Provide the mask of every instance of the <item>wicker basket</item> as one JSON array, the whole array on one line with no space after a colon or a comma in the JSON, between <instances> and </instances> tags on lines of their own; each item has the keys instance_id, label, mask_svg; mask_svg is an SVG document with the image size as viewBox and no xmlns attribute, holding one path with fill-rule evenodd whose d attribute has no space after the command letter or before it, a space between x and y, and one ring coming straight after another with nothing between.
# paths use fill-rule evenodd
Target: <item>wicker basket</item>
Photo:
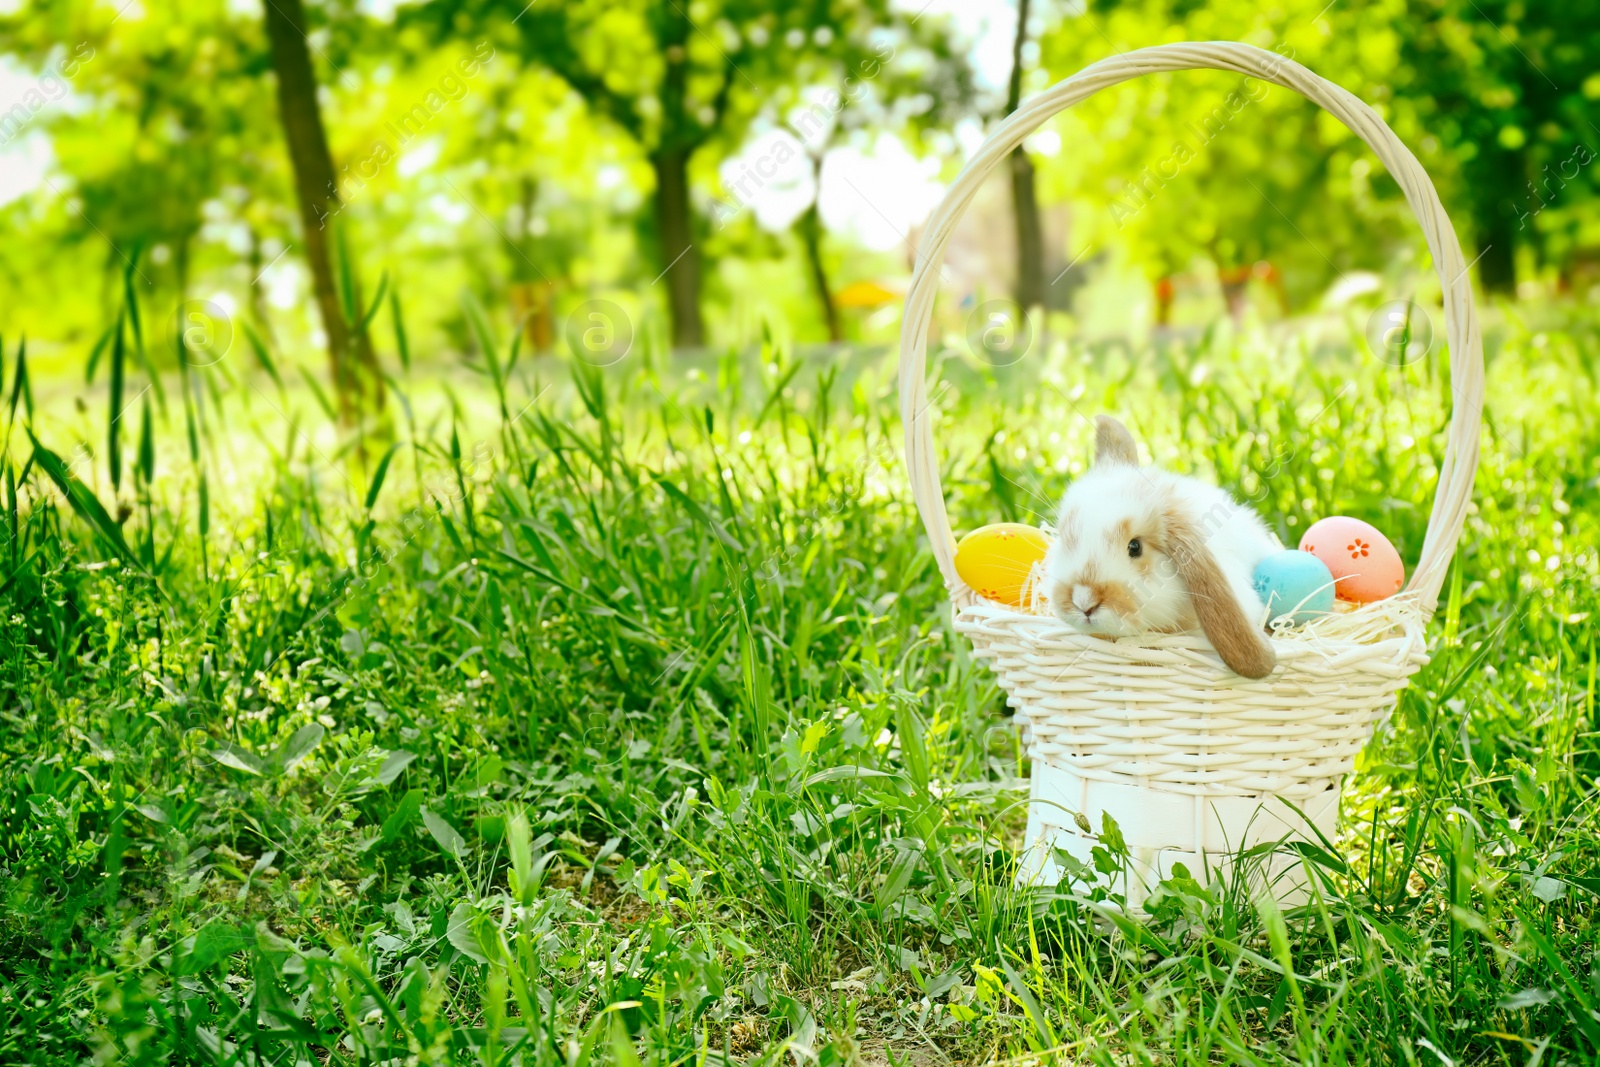
<instances>
[{"instance_id":1,"label":"wicker basket","mask_svg":"<svg viewBox=\"0 0 1600 1067\"><path fill-rule=\"evenodd\" d=\"M1315 828L1332 835L1341 783L1379 719L1426 658L1425 631L1463 526L1477 462L1483 387L1482 354L1466 261L1435 190L1418 162L1374 111L1353 95L1278 54L1235 42L1159 45L1100 61L1029 100L996 129L965 167L929 220L906 305L899 386L913 495L954 604L956 626L991 663L1019 716L1030 726L1033 775L1022 880L1052 886L1060 876L1057 849L1086 861L1095 840L1080 830L1080 815L1101 830L1104 812L1113 814L1133 855L1122 891L1133 908L1181 860L1195 875L1231 863L1241 849ZM1157 635L1112 641L1078 634L1054 618L1022 612L981 598L957 577L954 542L942 494L926 378L925 354L940 268L952 231L981 185L1021 141L1052 116L1107 87L1145 73L1205 68L1234 72L1296 90L1332 113L1367 142L1402 187L1427 239L1443 289L1454 409L1424 548L1407 588L1395 597L1272 639L1279 665L1268 677L1251 681L1229 670L1201 635ZM1291 902L1303 890L1298 864L1281 851L1262 869L1276 898Z\"/></svg>"}]
</instances>

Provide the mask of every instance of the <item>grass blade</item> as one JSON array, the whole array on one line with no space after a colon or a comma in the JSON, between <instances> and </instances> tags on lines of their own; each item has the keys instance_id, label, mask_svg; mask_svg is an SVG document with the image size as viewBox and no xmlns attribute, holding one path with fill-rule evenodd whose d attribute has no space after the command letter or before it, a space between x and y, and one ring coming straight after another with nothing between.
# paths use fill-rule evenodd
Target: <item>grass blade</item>
<instances>
[{"instance_id":1,"label":"grass blade","mask_svg":"<svg viewBox=\"0 0 1600 1067\"><path fill-rule=\"evenodd\" d=\"M299 372L312 394L317 404L330 421L338 422L338 417L333 406L324 390L312 374L303 367L297 367Z\"/></svg>"},{"instance_id":2,"label":"grass blade","mask_svg":"<svg viewBox=\"0 0 1600 1067\"><path fill-rule=\"evenodd\" d=\"M111 480L114 491L120 490L123 464L121 445L121 414L125 380L125 347L123 326L124 316L119 314L114 330L110 367L108 445L108 461Z\"/></svg>"},{"instance_id":3,"label":"grass blade","mask_svg":"<svg viewBox=\"0 0 1600 1067\"><path fill-rule=\"evenodd\" d=\"M120 528L97 498L70 470L57 454L42 445L29 428L28 435L33 445L34 458L63 494L72 508L90 527L101 541L111 549L117 556L136 569L143 571L124 539Z\"/></svg>"},{"instance_id":4,"label":"grass blade","mask_svg":"<svg viewBox=\"0 0 1600 1067\"><path fill-rule=\"evenodd\" d=\"M34 407L32 391L27 369L26 350L26 337L19 342L14 379L9 404L9 419L14 422L18 405L19 397L23 400L28 421L32 423Z\"/></svg>"},{"instance_id":5,"label":"grass blade","mask_svg":"<svg viewBox=\"0 0 1600 1067\"><path fill-rule=\"evenodd\" d=\"M409 373L411 365L411 357L407 332L404 323L397 285L391 288L389 296L392 326L398 355L404 370Z\"/></svg>"},{"instance_id":6,"label":"grass blade","mask_svg":"<svg viewBox=\"0 0 1600 1067\"><path fill-rule=\"evenodd\" d=\"M268 348L258 332L247 320L242 325L246 339L258 363L272 379L281 393L285 390L283 381Z\"/></svg>"},{"instance_id":7,"label":"grass blade","mask_svg":"<svg viewBox=\"0 0 1600 1067\"><path fill-rule=\"evenodd\" d=\"M358 335L366 333L372 321L383 306L383 302L389 283L387 271L380 278L378 286L369 306L365 310L355 332Z\"/></svg>"},{"instance_id":8,"label":"grass blade","mask_svg":"<svg viewBox=\"0 0 1600 1067\"><path fill-rule=\"evenodd\" d=\"M400 446L400 442L395 442L389 446L376 466L365 501L365 508L370 513L373 508L381 490L391 461L395 453Z\"/></svg>"},{"instance_id":9,"label":"grass blade","mask_svg":"<svg viewBox=\"0 0 1600 1067\"><path fill-rule=\"evenodd\" d=\"M121 326L120 317L118 323L106 329L100 336L91 351L87 361L85 375L85 384L92 384L98 363L111 341L113 334Z\"/></svg>"}]
</instances>

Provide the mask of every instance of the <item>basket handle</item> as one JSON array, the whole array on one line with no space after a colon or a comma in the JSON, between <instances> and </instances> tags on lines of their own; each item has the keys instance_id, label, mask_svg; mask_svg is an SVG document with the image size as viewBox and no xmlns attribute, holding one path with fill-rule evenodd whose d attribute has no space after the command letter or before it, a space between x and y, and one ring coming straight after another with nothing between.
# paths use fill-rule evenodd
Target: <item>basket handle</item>
<instances>
[{"instance_id":1,"label":"basket handle","mask_svg":"<svg viewBox=\"0 0 1600 1067\"><path fill-rule=\"evenodd\" d=\"M1432 613L1464 525L1477 466L1484 384L1481 341L1467 264L1436 189L1418 161L1377 114L1356 96L1277 53L1234 41L1156 45L1098 61L1026 101L993 131L960 173L927 223L905 306L899 382L908 471L914 499L947 586L958 599L967 591L954 569L955 542L945 506L934 442L926 373L926 350L940 267L952 233L984 180L1025 138L1053 116L1104 89L1147 73L1195 69L1216 69L1243 74L1297 91L1334 115L1369 145L1402 188L1426 238L1442 286L1447 339L1451 358L1452 418L1422 554L1407 586Z\"/></svg>"}]
</instances>

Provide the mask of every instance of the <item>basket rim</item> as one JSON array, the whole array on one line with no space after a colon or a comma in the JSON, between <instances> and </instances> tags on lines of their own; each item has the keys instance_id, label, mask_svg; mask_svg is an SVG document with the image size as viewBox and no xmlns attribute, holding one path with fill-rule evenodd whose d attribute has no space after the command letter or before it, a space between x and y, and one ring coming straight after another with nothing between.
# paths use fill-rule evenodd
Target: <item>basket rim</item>
<instances>
[{"instance_id":1,"label":"basket rim","mask_svg":"<svg viewBox=\"0 0 1600 1067\"><path fill-rule=\"evenodd\" d=\"M907 468L914 500L951 596L959 603L970 591L954 570L955 540L945 505L935 444L926 370L926 347L945 252L956 226L986 178L1046 120L1102 90L1148 73L1211 68L1238 73L1296 91L1334 115L1372 149L1402 188L1425 237L1442 286L1453 408L1424 545L1405 591L1417 593L1426 615L1432 615L1465 523L1478 461L1484 388L1482 345L1467 264L1448 216L1426 171L1377 113L1356 96L1283 55L1240 42L1214 41L1150 46L1100 60L1029 99L995 128L958 175L926 226L904 309L899 382Z\"/></svg>"},{"instance_id":2,"label":"basket rim","mask_svg":"<svg viewBox=\"0 0 1600 1067\"><path fill-rule=\"evenodd\" d=\"M1147 633L1115 638L1083 633L1052 616L1037 614L968 593L954 597L954 624L968 639L981 637L988 642L1003 641L1006 636L1030 646L1031 654L1075 663L1082 660L1109 668L1138 665L1154 666L1153 660L1195 668L1213 667L1218 678L1243 689L1283 682L1288 672L1315 666L1359 670L1363 664L1402 669L1407 676L1415 672L1418 657L1426 661L1426 613L1412 596L1364 606L1350 615L1365 615L1377 632L1370 636L1302 631L1266 634L1281 665L1261 680L1246 679L1225 665L1203 632ZM998 629L1009 631L1007 635L991 632Z\"/></svg>"}]
</instances>

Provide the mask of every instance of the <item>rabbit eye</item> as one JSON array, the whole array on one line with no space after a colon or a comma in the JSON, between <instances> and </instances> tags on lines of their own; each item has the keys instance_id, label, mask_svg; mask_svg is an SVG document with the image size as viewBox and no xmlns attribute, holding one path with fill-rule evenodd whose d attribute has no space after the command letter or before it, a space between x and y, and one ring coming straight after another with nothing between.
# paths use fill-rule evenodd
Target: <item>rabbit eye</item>
<instances>
[{"instance_id":1,"label":"rabbit eye","mask_svg":"<svg viewBox=\"0 0 1600 1067\"><path fill-rule=\"evenodd\" d=\"M1135 538L1129 541L1127 550L1130 558L1139 558L1142 554L1143 547L1140 538Z\"/></svg>"}]
</instances>

